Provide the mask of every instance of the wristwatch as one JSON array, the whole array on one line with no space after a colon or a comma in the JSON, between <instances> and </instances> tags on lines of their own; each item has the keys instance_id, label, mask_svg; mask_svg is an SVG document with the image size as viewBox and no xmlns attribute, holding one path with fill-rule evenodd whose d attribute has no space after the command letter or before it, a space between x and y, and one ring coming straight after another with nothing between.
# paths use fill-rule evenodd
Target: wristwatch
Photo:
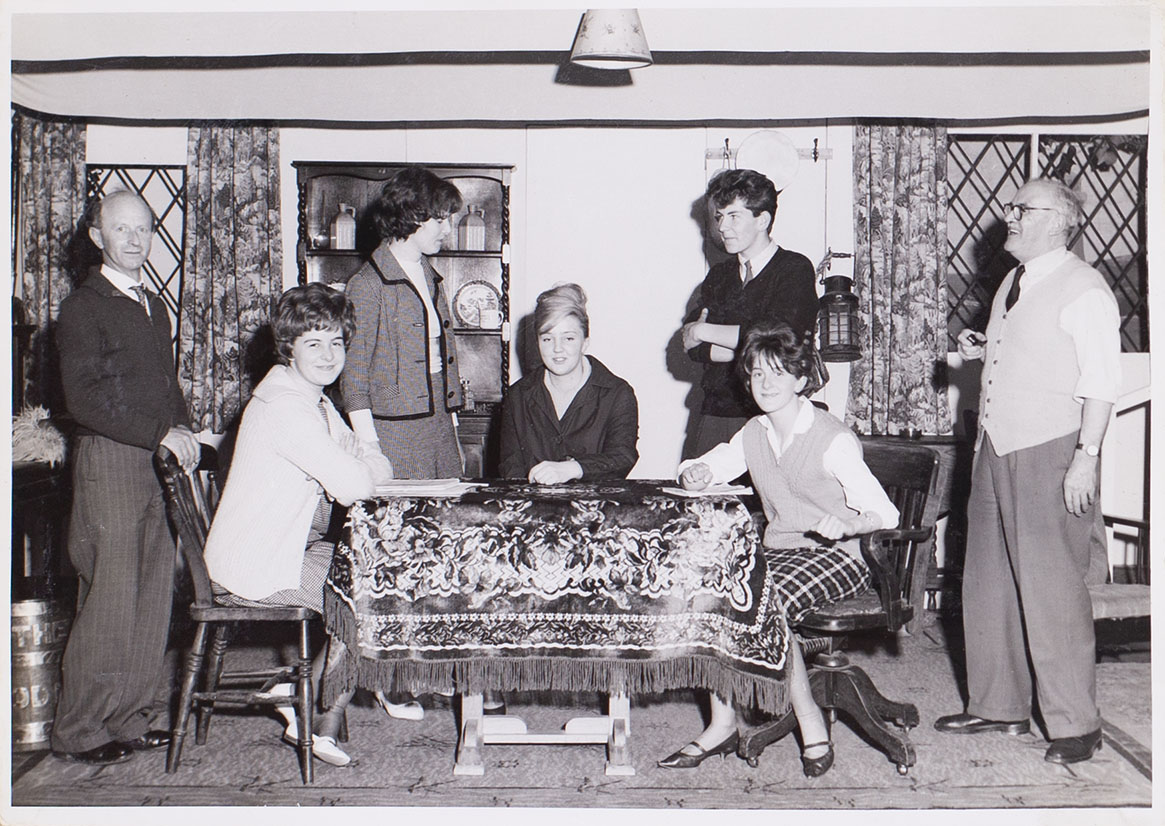
<instances>
[{"instance_id":1,"label":"wristwatch","mask_svg":"<svg viewBox=\"0 0 1165 826\"><path fill-rule=\"evenodd\" d=\"M1097 457L1099 453L1100 447L1094 444L1090 444L1086 445L1082 443L1077 443L1075 447L1076 450L1083 450L1086 455L1090 457Z\"/></svg>"}]
</instances>

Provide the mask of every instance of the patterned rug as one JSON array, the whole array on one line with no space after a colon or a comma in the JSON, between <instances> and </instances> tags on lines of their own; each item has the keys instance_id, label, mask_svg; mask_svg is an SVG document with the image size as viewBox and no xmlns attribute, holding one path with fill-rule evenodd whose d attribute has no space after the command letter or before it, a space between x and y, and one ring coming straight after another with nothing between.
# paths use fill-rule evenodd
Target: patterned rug
<instances>
[{"instance_id":1,"label":"patterned rug","mask_svg":"<svg viewBox=\"0 0 1165 826\"><path fill-rule=\"evenodd\" d=\"M1043 814L1043 823L1150 823L1152 782L1108 739L1117 728L1147 751L1152 666L1147 662L1102 662L1098 690L1106 727L1106 745L1092 761L1067 767L1044 762L1045 741L1039 734L957 737L934 732L933 719L963 706L942 629L931 614L921 634L900 640L895 650L877 649L853 654L889 697L910 699L919 706L922 724L910 733L919 759L906 777L842 721L832 729L838 755L835 767L820 779L802 776L796 741L790 737L769 747L754 770L735 757L711 759L695 770L660 770L654 761L686 743L703 727L699 697L687 691L633 697L631 743L634 777L606 777L603 746L485 746L485 776L472 778L452 776L456 730L453 710L428 697L426 719L415 723L389 719L362 694L350 711L350 765L339 769L316 762L316 781L311 787L301 784L294 750L279 740L281 726L272 715L216 714L205 746L188 741L178 772L166 776L163 753L140 753L129 763L98 769L62 761L42 753L18 756L14 767L13 804L4 821L79 824L113 806L129 806L109 822L160 823L172 815L139 807L212 806L305 806L379 807L347 813L343 822L384 822L383 806L552 808L563 817L598 810L617 810L603 820L640 821L645 814L666 823L664 810L711 809L829 811L831 817L848 810L1003 809L1014 815L1046 809L1077 809L1081 819L1068 819L1068 811ZM596 694L553 695L532 693L506 695L510 713L525 718L531 730L552 730L569 717L602 713L602 698ZM222 809L214 817L215 822L251 824L269 812L259 809ZM243 648L228 655L256 659L271 655L265 650ZM510 811L504 822L530 822ZM279 819L302 814L279 808Z\"/></svg>"}]
</instances>

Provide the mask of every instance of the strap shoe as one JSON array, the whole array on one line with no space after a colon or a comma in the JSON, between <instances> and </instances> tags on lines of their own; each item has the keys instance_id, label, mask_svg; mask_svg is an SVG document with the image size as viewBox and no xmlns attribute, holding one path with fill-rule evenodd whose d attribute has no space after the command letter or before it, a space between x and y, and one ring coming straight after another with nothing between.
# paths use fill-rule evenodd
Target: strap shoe
<instances>
[{"instance_id":1,"label":"strap shoe","mask_svg":"<svg viewBox=\"0 0 1165 826\"><path fill-rule=\"evenodd\" d=\"M701 747L696 741L692 741L686 748L692 747L695 753L689 754L682 749L658 761L657 766L664 768L694 768L710 756L717 755L723 757L736 751L739 739L738 732L734 731L722 742L706 750Z\"/></svg>"},{"instance_id":2,"label":"strap shoe","mask_svg":"<svg viewBox=\"0 0 1165 826\"><path fill-rule=\"evenodd\" d=\"M934 728L940 732L960 734L974 734L992 732L1002 732L1012 735L1027 734L1030 730L1030 724L1028 720L1019 720L1007 721L991 720L965 713L939 717L934 724Z\"/></svg>"}]
</instances>

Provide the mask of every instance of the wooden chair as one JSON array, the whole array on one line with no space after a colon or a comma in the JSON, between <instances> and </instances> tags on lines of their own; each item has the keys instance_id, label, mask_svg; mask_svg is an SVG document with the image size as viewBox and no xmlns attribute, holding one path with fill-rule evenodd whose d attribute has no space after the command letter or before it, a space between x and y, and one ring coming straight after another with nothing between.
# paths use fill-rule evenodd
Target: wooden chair
<instances>
[{"instance_id":1,"label":"wooden chair","mask_svg":"<svg viewBox=\"0 0 1165 826\"><path fill-rule=\"evenodd\" d=\"M888 722L905 731L919 724L919 712L913 704L891 701L882 695L862 668L851 664L844 653L847 635L855 633L897 634L922 608L922 590L914 586L925 581L934 531L936 509L927 506L935 491L940 458L933 450L897 437L863 438L864 459L900 512L899 529L876 531L861 538L861 548L872 575L874 588L854 597L825 606L806 615L793 629L800 639L815 700L835 720L839 710L894 761L902 775L915 763L915 751L905 732L892 729ZM754 767L766 746L786 735L797 725L792 711L781 718L742 730L737 752Z\"/></svg>"},{"instance_id":2,"label":"wooden chair","mask_svg":"<svg viewBox=\"0 0 1165 826\"><path fill-rule=\"evenodd\" d=\"M216 604L203 555L214 499L184 471L168 448L160 447L154 457L155 468L162 483L170 521L179 538L179 546L193 581L195 597L189 611L197 629L184 667L178 713L172 732L165 772L177 771L192 709L197 705L196 745L205 743L214 706L273 706L294 704L297 710L297 746L303 782L312 783L312 729L314 702L311 675L312 658L309 641L309 622L320 619L318 611L298 606L225 606ZM277 668L223 673L223 664L232 626L241 623L295 622L299 628L298 658L292 665ZM199 471L213 471L218 461L214 449L204 445ZM293 682L295 689L292 695L274 696L267 694L277 683ZM213 633L208 663L207 647ZM202 674L202 689L195 689Z\"/></svg>"}]
</instances>

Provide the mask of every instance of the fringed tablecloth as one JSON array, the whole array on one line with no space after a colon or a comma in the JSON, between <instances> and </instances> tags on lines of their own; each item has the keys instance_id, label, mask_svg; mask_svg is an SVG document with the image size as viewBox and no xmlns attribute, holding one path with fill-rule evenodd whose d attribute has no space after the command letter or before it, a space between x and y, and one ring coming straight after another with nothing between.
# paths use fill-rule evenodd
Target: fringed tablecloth
<instances>
[{"instance_id":1,"label":"fringed tablecloth","mask_svg":"<svg viewBox=\"0 0 1165 826\"><path fill-rule=\"evenodd\" d=\"M324 683L326 702L341 689L354 687L422 693L456 687L460 692L533 690L655 692L676 688L707 688L738 704L779 714L786 706L785 683L789 637L782 608L768 580L759 541L747 508L734 496L684 497L662 492L660 482L629 482L548 486L501 483L453 498L385 498L353 504L325 591L327 631L345 643L349 653Z\"/></svg>"}]
</instances>

